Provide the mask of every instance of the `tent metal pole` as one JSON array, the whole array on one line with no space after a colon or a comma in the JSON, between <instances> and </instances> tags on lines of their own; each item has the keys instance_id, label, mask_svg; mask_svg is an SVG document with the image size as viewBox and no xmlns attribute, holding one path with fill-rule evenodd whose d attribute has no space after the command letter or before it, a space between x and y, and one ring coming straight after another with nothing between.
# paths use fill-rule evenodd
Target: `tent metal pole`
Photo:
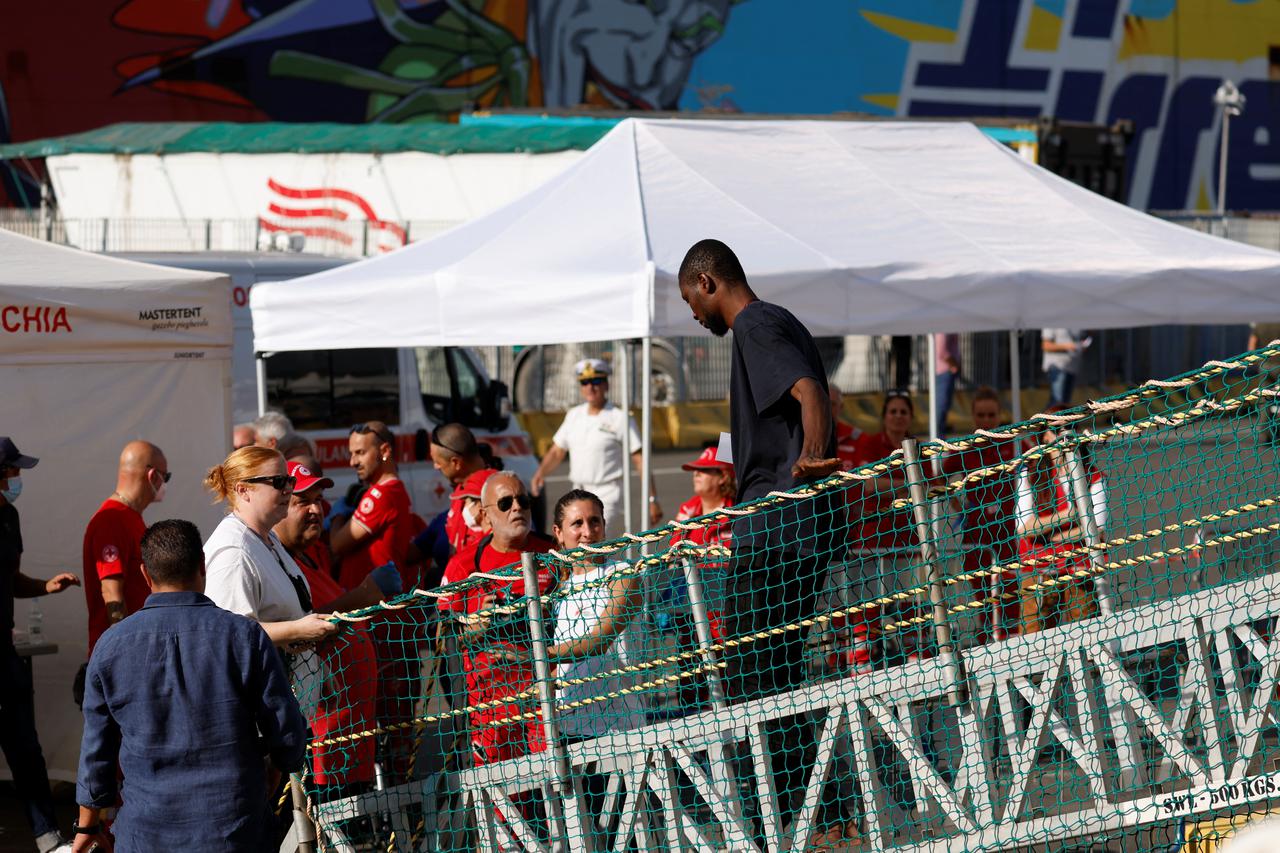
<instances>
[{"instance_id":1,"label":"tent metal pole","mask_svg":"<svg viewBox=\"0 0 1280 853\"><path fill-rule=\"evenodd\" d=\"M265 414L267 405L266 375L265 362L265 354L260 352L255 354L255 361L257 393L257 409L259 416Z\"/></svg>"},{"instance_id":2,"label":"tent metal pole","mask_svg":"<svg viewBox=\"0 0 1280 853\"><path fill-rule=\"evenodd\" d=\"M622 439L623 462L622 466L623 512L623 530L627 533L632 533L631 490L631 455L634 450L631 446L629 425L630 411L630 377L629 340L617 341L617 363L615 371L619 384L619 404L625 415Z\"/></svg>"},{"instance_id":3,"label":"tent metal pole","mask_svg":"<svg viewBox=\"0 0 1280 853\"><path fill-rule=\"evenodd\" d=\"M1021 400L1020 333L1018 329L1009 330L1010 366L1010 374L1011 388L1010 397L1012 421L1019 424L1023 419Z\"/></svg>"},{"instance_id":4,"label":"tent metal pole","mask_svg":"<svg viewBox=\"0 0 1280 853\"><path fill-rule=\"evenodd\" d=\"M652 393L651 384L652 362L652 337L647 336L642 339L641 376L642 415L641 434L642 479L640 489L640 529L647 529L652 526L649 521L649 509L651 501L655 496L651 493L652 460L651 456L652 436Z\"/></svg>"},{"instance_id":5,"label":"tent metal pole","mask_svg":"<svg viewBox=\"0 0 1280 853\"><path fill-rule=\"evenodd\" d=\"M936 348L936 336L930 332L927 336L928 405L928 413L929 435L931 441L936 441L943 425L938 423L937 410L936 404L938 397L936 362L937 353Z\"/></svg>"}]
</instances>

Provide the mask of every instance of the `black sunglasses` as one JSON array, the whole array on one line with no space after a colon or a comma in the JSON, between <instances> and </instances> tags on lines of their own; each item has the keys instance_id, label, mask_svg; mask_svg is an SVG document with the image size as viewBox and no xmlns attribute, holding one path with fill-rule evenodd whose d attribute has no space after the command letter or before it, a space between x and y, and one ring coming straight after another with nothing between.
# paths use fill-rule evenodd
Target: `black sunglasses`
<instances>
[{"instance_id":1,"label":"black sunglasses","mask_svg":"<svg viewBox=\"0 0 1280 853\"><path fill-rule=\"evenodd\" d=\"M458 457L464 457L467 455L440 439L439 434L439 427L432 429L429 437L430 443L438 446Z\"/></svg>"},{"instance_id":2,"label":"black sunglasses","mask_svg":"<svg viewBox=\"0 0 1280 853\"><path fill-rule=\"evenodd\" d=\"M166 471L161 475L164 483L168 483L171 479L172 475L172 471ZM152 470L157 470L153 468Z\"/></svg>"},{"instance_id":3,"label":"black sunglasses","mask_svg":"<svg viewBox=\"0 0 1280 853\"><path fill-rule=\"evenodd\" d=\"M282 492L287 490L292 491L296 484L296 477L285 475L272 475L268 476L261 476L246 478L241 482L252 483L259 483L268 484L274 489Z\"/></svg>"},{"instance_id":4,"label":"black sunglasses","mask_svg":"<svg viewBox=\"0 0 1280 853\"><path fill-rule=\"evenodd\" d=\"M492 506L496 506L500 512L508 512L512 508L513 504L518 504L521 509L529 509L532 504L532 498L526 493L522 493L515 495L506 495L498 499Z\"/></svg>"},{"instance_id":5,"label":"black sunglasses","mask_svg":"<svg viewBox=\"0 0 1280 853\"><path fill-rule=\"evenodd\" d=\"M374 434L383 442L390 444L394 444L394 437L386 427L382 426L375 427L367 423L357 423L351 427L349 434Z\"/></svg>"},{"instance_id":6,"label":"black sunglasses","mask_svg":"<svg viewBox=\"0 0 1280 853\"><path fill-rule=\"evenodd\" d=\"M580 379L580 385L584 387L591 385L601 385L607 383L608 381L607 377L595 377L593 378Z\"/></svg>"}]
</instances>

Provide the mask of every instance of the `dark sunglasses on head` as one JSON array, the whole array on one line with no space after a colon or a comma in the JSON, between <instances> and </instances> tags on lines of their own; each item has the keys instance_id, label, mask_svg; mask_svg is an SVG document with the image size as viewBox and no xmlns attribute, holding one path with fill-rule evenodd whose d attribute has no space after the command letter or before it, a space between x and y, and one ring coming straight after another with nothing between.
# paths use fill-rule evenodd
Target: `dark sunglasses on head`
<instances>
[{"instance_id":1,"label":"dark sunglasses on head","mask_svg":"<svg viewBox=\"0 0 1280 853\"><path fill-rule=\"evenodd\" d=\"M594 377L592 378L580 379L580 385L585 387L591 385L600 385L604 384L608 381L607 377Z\"/></svg>"},{"instance_id":2,"label":"dark sunglasses on head","mask_svg":"<svg viewBox=\"0 0 1280 853\"><path fill-rule=\"evenodd\" d=\"M292 491L296 484L296 477L285 475L271 475L269 476L260 476L247 478L241 482L252 483L259 483L268 484L274 489L278 491Z\"/></svg>"},{"instance_id":3,"label":"dark sunglasses on head","mask_svg":"<svg viewBox=\"0 0 1280 853\"><path fill-rule=\"evenodd\" d=\"M394 444L394 438L385 427L376 427L366 423L357 423L351 427L349 434L373 434L378 437L380 441L389 444Z\"/></svg>"},{"instance_id":4,"label":"dark sunglasses on head","mask_svg":"<svg viewBox=\"0 0 1280 853\"><path fill-rule=\"evenodd\" d=\"M433 429L430 435L430 443L438 446L458 457L464 457L466 454L456 449L447 443L441 440L438 434L440 429L438 427Z\"/></svg>"},{"instance_id":5,"label":"dark sunglasses on head","mask_svg":"<svg viewBox=\"0 0 1280 853\"><path fill-rule=\"evenodd\" d=\"M514 504L518 504L521 509L529 509L532 504L532 498L526 493L522 493L515 495L506 495L498 499L492 506L496 506L500 512L509 512Z\"/></svg>"}]
</instances>

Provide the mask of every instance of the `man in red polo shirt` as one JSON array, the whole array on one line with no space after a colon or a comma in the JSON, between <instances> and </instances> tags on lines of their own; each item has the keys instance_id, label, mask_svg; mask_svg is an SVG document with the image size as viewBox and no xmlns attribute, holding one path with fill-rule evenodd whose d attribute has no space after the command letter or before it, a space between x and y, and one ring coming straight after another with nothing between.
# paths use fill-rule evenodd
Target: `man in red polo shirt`
<instances>
[{"instance_id":1,"label":"man in red polo shirt","mask_svg":"<svg viewBox=\"0 0 1280 853\"><path fill-rule=\"evenodd\" d=\"M349 438L350 464L367 488L349 520L332 524L330 535L330 545L334 555L342 559L338 582L346 589L355 589L374 568L393 561L400 568L407 564L409 544L413 536L413 524L410 498L403 482L399 479L394 436L384 422L371 421L353 426Z\"/></svg>"},{"instance_id":2,"label":"man in red polo shirt","mask_svg":"<svg viewBox=\"0 0 1280 853\"><path fill-rule=\"evenodd\" d=\"M107 629L142 607L152 589L141 571L140 541L147 528L142 513L149 505L162 500L170 474L165 456L159 448L147 441L132 441L125 446L120 457L116 489L102 504L89 521L84 535L82 552L85 590L88 613L88 647L90 656L98 640Z\"/></svg>"},{"instance_id":3,"label":"man in red polo shirt","mask_svg":"<svg viewBox=\"0 0 1280 853\"><path fill-rule=\"evenodd\" d=\"M481 511L492 531L454 556L449 563L444 578L445 583L461 582L477 572L489 573L514 565L512 582L492 582L440 600L440 608L472 616L524 595L524 585L519 566L521 552L547 553L554 543L532 530L531 498L525 486L513 472L496 472L488 478L482 490ZM502 702L471 714L473 747L478 763L491 763L541 750L543 742L541 722L514 722L496 726L492 723L523 713L520 702L513 698L533 685L533 671L528 661L506 660L484 651L463 655L469 705L493 702ZM514 637L490 636L483 643L510 647L513 652L527 652ZM489 619L471 620L470 633L483 634L485 628L494 631ZM549 572L539 570L539 587L546 591L552 579Z\"/></svg>"}]
</instances>

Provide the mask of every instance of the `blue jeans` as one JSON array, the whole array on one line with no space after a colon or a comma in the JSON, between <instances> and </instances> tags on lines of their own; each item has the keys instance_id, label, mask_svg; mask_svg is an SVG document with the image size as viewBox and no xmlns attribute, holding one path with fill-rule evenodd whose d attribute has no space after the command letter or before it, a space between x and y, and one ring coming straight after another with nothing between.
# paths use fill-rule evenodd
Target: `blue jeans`
<instances>
[{"instance_id":1,"label":"blue jeans","mask_svg":"<svg viewBox=\"0 0 1280 853\"><path fill-rule=\"evenodd\" d=\"M1057 367L1049 367L1046 372L1050 386L1050 405L1056 405L1070 406L1075 380L1074 374Z\"/></svg>"},{"instance_id":2,"label":"blue jeans","mask_svg":"<svg viewBox=\"0 0 1280 853\"><path fill-rule=\"evenodd\" d=\"M934 402L938 429L940 434L945 432L947 416L951 408L957 382L958 374L950 371L944 371L936 374L936 397Z\"/></svg>"},{"instance_id":3,"label":"blue jeans","mask_svg":"<svg viewBox=\"0 0 1280 853\"><path fill-rule=\"evenodd\" d=\"M35 838L57 830L55 816L46 767L37 734L34 707L33 686L28 668L11 647L0 648L0 747L9 766L18 795L23 801L27 818Z\"/></svg>"}]
</instances>

